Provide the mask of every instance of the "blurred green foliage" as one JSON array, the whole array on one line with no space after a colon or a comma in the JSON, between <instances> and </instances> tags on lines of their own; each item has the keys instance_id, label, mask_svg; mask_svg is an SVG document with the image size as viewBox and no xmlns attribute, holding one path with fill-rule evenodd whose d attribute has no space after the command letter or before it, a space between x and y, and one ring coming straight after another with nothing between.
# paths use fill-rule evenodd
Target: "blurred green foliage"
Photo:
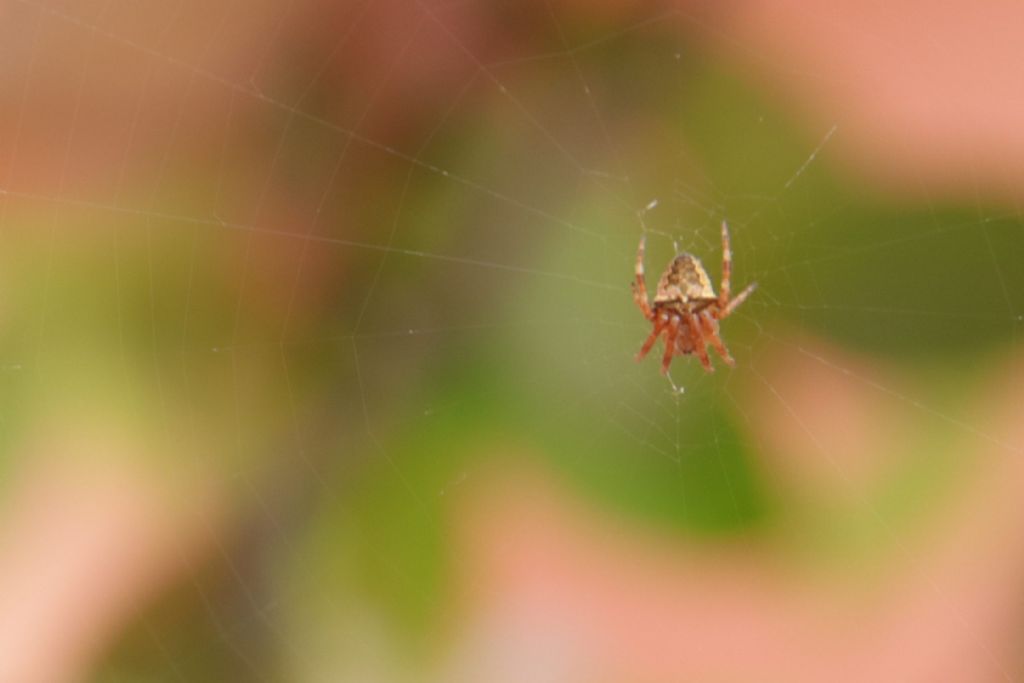
<instances>
[{"instance_id":1,"label":"blurred green foliage","mask_svg":"<svg viewBox=\"0 0 1024 683\"><path fill-rule=\"evenodd\" d=\"M719 268L718 222L726 218L733 227L736 288L755 278L761 287L739 316L725 324L725 339L744 368L765 332L783 324L812 328L844 345L920 365L948 363L954 354L976 354L1015 339L1024 284L1019 219L943 202L907 205L867 193L822 159L806 162L829 131L799 132L787 114L713 62L676 55L678 40L653 41L647 33L641 42L624 41L590 55L603 77L621 88L603 113L613 118L648 117L636 138L615 141L633 169L640 163L665 175L617 186L611 181L563 187L554 213L588 232L545 223L525 276L408 259L381 278L447 279L455 269L461 288L453 296L491 297L482 329L451 329L428 386L417 388L413 406L440 406L423 414L410 410L373 456L362 496L337 500L320 522L317 549L296 564L308 568L321 553L342 552L336 539L354 532L340 520L355 513L364 560L356 574L416 632L426 635L444 607L446 567L453 549L445 541L445 489L492 444L511 444L554 465L580 492L627 515L695 537L713 538L756 531L780 505L759 474L755 454L740 432L743 410L732 398L728 368L708 377L692 362L677 358L672 372L686 393L672 397L653 357L637 366L631 357L649 330L631 304L628 285L640 224L633 212L657 195L660 204L646 220L656 231L648 252L648 278L655 278L672 251L669 235L702 256L716 278ZM501 232L536 233L522 214L480 222L494 199L476 197L480 210L466 204L467 188L430 176L408 202L431 207L412 211L406 234L414 243L454 254L468 245L504 244ZM551 160L501 126L466 126L438 146L448 151L438 166L463 170L531 168L545 178ZM886 510L910 495L899 483L877 503ZM451 325L471 323L461 311L451 314ZM462 223L469 231L451 236L446 226ZM499 98L497 115L504 122L509 103ZM908 486L922 481L914 467ZM503 252L509 263L521 248Z\"/></svg>"},{"instance_id":2,"label":"blurred green foliage","mask_svg":"<svg viewBox=\"0 0 1024 683\"><path fill-rule=\"evenodd\" d=\"M288 350L288 362L302 368L291 396L312 396L333 382L346 394L329 408L348 415L344 433L307 446L330 451L314 505L287 559L273 565L296 613L325 619L324 596L368 595L384 606L413 642L429 642L448 595L453 548L447 535L452 487L474 485L463 475L500 445L550 465L577 491L620 514L705 542L759 532L784 504L761 476L731 384L756 354L760 342L786 327L809 328L844 345L938 373L943 365L968 364L990 349L1016 341L1024 308L1021 223L1017 215L945 202L909 205L868 193L826 161L827 153L807 163L829 131L802 131L780 105L670 34L648 29L580 52L580 68L595 88L576 110L562 100L579 83L570 67L548 74L545 63L509 67L501 76L528 110L547 113L540 126L587 167L577 168L502 94L485 82L438 128L413 165L394 155L384 157L406 171L382 195L360 199L354 223L376 226L374 249L357 236L352 243L314 245L346 257L347 282L324 309L339 313ZM676 397L658 371L658 352L638 366L632 357L650 330L632 304L628 285L641 226L635 212L655 197L660 204L643 219L652 232L647 257L648 282L657 277L675 242L701 257L717 281L720 255L719 221L730 221L735 255L734 290L755 279L761 288L722 329L740 367L706 376L693 359L677 358L671 372L686 392ZM181 272L157 267L152 285L128 270L99 294L104 306L118 301L136 322L148 320L146 291L185 291ZM251 456L262 441L291 429L283 386L266 403L253 408L259 428L228 449ZM235 304L230 282L217 282L217 263L198 263L198 285L213 318L188 324L215 330ZM108 310L99 327L166 340L182 333L180 301L160 308L149 329L123 328ZM276 363L276 329L255 326L242 334L253 367ZM288 166L301 179L301 159L321 147L315 129L299 128ZM572 130L582 120L593 126L596 108L613 140ZM899 482L881 501L895 508L913 484ZM326 233L347 240L341 218ZM321 158L314 174L329 173ZM610 168L607 178L587 172ZM191 242L171 239L172 250ZM189 262L164 254L170 264Z\"/></svg>"}]
</instances>

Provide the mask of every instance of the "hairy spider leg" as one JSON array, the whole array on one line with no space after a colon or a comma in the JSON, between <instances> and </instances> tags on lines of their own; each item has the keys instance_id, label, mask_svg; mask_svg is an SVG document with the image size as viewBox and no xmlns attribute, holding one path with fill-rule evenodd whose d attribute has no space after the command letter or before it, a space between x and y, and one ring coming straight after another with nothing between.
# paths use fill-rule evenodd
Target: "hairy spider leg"
<instances>
[{"instance_id":1,"label":"hairy spider leg","mask_svg":"<svg viewBox=\"0 0 1024 683\"><path fill-rule=\"evenodd\" d=\"M732 264L731 242L727 224L723 219L721 226L722 252L722 274L720 286L719 301L720 307L726 307L729 301Z\"/></svg>"},{"instance_id":2,"label":"hairy spider leg","mask_svg":"<svg viewBox=\"0 0 1024 683\"><path fill-rule=\"evenodd\" d=\"M693 336L693 340L699 357L704 368L708 372L715 371L711 364L707 351L705 340L696 317L693 313L688 312L684 314L685 320Z\"/></svg>"},{"instance_id":3,"label":"hairy spider leg","mask_svg":"<svg viewBox=\"0 0 1024 683\"><path fill-rule=\"evenodd\" d=\"M654 314L646 298L646 291L642 284L638 286L636 283L631 283L633 294L635 304L639 307L642 313L647 320L653 320Z\"/></svg>"},{"instance_id":4,"label":"hairy spider leg","mask_svg":"<svg viewBox=\"0 0 1024 683\"><path fill-rule=\"evenodd\" d=\"M708 312L701 312L698 316L705 337L711 344L727 364L735 366L735 362L718 334L717 324Z\"/></svg>"},{"instance_id":5,"label":"hairy spider leg","mask_svg":"<svg viewBox=\"0 0 1024 683\"><path fill-rule=\"evenodd\" d=\"M719 312L716 317L722 319L732 314L737 307L744 302L747 298L757 287L757 283L753 282L746 287L738 296L734 298L723 308Z\"/></svg>"},{"instance_id":6,"label":"hairy spider leg","mask_svg":"<svg viewBox=\"0 0 1024 683\"><path fill-rule=\"evenodd\" d=\"M667 375L674 354L676 342L679 332L679 319L675 316L671 316L665 335L665 348L662 361L661 370L662 374Z\"/></svg>"},{"instance_id":7,"label":"hairy spider leg","mask_svg":"<svg viewBox=\"0 0 1024 683\"><path fill-rule=\"evenodd\" d=\"M641 348L636 357L637 362L641 361L651 349L659 337L669 324L669 318L665 317L655 322L655 323L652 331Z\"/></svg>"},{"instance_id":8,"label":"hairy spider leg","mask_svg":"<svg viewBox=\"0 0 1024 683\"><path fill-rule=\"evenodd\" d=\"M648 298L645 281L644 260L646 235L641 237L639 244L635 269L635 281L632 285L632 289L635 303L640 309L646 319L651 320L654 318L654 314L648 302Z\"/></svg>"}]
</instances>

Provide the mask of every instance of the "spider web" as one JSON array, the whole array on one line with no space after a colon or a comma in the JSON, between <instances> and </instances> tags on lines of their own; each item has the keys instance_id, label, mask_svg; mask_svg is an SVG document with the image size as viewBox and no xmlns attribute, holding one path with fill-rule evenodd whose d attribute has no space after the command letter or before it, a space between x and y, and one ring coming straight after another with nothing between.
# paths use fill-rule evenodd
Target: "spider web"
<instances>
[{"instance_id":1,"label":"spider web","mask_svg":"<svg viewBox=\"0 0 1024 683\"><path fill-rule=\"evenodd\" d=\"M1005 349L1017 349L1022 321L1022 219L1014 207L932 198L898 202L859 188L829 158L845 133L842 119L810 130L757 88L753 74L707 49L722 40L716 29L683 11L648 11L586 23L551 4L528 8L480 3L353 4L331 10L295 2L252 13L227 3L202 19L188 2L158 10L110 2L80 6L18 0L7 7L4 131L11 131L0 171L0 225L5 236L13 326L5 350L5 438L12 444L44 408L27 401L33 385L60 392L99 380L114 409L144 425L157 453L204 442L189 463L209 457L237 523L217 536L215 558L191 569L190 579L141 616L102 665L100 676L192 681L217 675L253 680L444 680L449 663L423 676L418 661L448 660L465 646L457 634L437 643L436 630L458 621L460 541L450 522L455 499L489 491L485 463L512 460L541 468L591 504L697 547L769 537L774 524L834 513L833 541L863 532L866 544L908 562L916 555L913 521L941 498L942 482L974 461L964 452L928 462L922 440L888 489L842 503L826 500L859 481L861 466L839 455L794 384L778 375L779 358L856 387L874 406L942 439L978 439L1002 453L1021 454L961 395ZM733 293L755 280L759 289L721 328L737 366L706 374L694 358L675 358L671 383L658 373L659 346L639 365L633 356L650 330L631 302L629 287L638 240L646 233L648 287L676 250L696 254L719 280L722 219L732 230ZM795 431L814 447L836 490L797 491L779 483L776 438ZM481 16L509 28L490 33L508 44L488 45L466 19ZM972 628L936 579L944 617ZM1013 668L997 647L981 644L1001 679ZM765 413L780 416L777 431L765 427Z\"/></svg>"}]
</instances>

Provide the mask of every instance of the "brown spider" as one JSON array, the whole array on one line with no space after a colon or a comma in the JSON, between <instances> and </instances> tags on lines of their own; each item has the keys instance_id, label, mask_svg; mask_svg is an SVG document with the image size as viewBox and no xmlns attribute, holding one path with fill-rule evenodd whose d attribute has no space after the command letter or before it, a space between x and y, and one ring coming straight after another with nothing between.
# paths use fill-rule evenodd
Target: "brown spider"
<instances>
[{"instance_id":1,"label":"brown spider","mask_svg":"<svg viewBox=\"0 0 1024 683\"><path fill-rule=\"evenodd\" d=\"M721 231L723 256L721 294L715 295L709 276L698 258L688 253L679 253L660 277L653 303L648 303L644 268L645 236L640 239L635 270L636 279L632 286L635 303L654 327L637 355L637 362L643 359L661 335L665 334L665 348L661 368L662 374L667 374L673 356L697 353L706 372L713 371L706 347L709 342L729 366L736 364L719 336L718 321L729 316L756 289L756 283L751 283L735 298L730 299L731 252L728 228L723 220Z\"/></svg>"}]
</instances>

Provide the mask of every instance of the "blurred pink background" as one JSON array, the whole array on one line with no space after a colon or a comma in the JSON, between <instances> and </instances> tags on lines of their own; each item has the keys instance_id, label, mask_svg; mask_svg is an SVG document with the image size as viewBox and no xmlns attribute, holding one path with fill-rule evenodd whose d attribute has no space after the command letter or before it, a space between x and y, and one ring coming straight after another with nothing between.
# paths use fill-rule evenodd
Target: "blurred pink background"
<instances>
[{"instance_id":1,"label":"blurred pink background","mask_svg":"<svg viewBox=\"0 0 1024 683\"><path fill-rule=\"evenodd\" d=\"M157 217L170 212L236 228L198 246L214 279L204 285L216 298L237 339L305 340L313 329L324 337L353 274L374 270L354 251L340 257L283 236L330 232L351 243L389 244L388 220L373 220L376 197L398 194L425 165L417 156L463 93L497 88L500 65L534 56L561 27L617 35L651 18L790 114L812 147L836 127L819 160L852 186L894 202L952 202L1017 211L1024 186L1024 91L1018 85L1024 5L1018 2L831 2L752 0L732 4L533 1L508 16L486 3L328 2L171 3L16 2L0 10L0 207L9 259L37 276L85 253L135 255L134 240L152 239L160 258L172 232ZM768 481L784 491L793 514L755 537L705 545L635 524L576 496L519 443L476 444L480 463L445 501L452 557L453 600L438 618L439 644L423 666L369 665L366 680L525 681L1018 681L1024 570L1021 360L1016 349L987 362L983 381L962 388L960 406L932 409L918 404L931 391L910 371L798 329L777 328L764 336L786 340L760 349L759 374L740 374L730 393L745 407L744 435ZM238 502L238 488L288 495L292 466L268 456L250 469L224 450L255 450L286 417L271 400L292 391L302 409L332 391L329 385L291 386L273 350L228 370L195 373L200 382L231 375L254 427L236 442L228 390L193 399L185 388L157 396L132 379L136 360L122 361L124 395L87 376L51 409L44 398L9 446L0 551L0 681L91 681L110 653L154 606L230 549L257 511ZM967 455L957 481L920 513L891 523L875 502L912 453L929 452L936 423L956 437L941 447ZM290 161L282 126L300 138L301 127L325 122L342 134L332 148L308 150L316 170ZM145 233L104 225L90 216L103 207L149 221ZM400 382L428 374L427 351L395 360ZM8 268L0 310L15 310L21 282ZM135 400L161 405L168 424L134 417ZM178 442L153 440L198 416L199 426ZM365 406L353 399L340 422L361 426ZM823 550L837 535L850 544L847 560ZM309 680L344 680L319 664Z\"/></svg>"}]
</instances>

